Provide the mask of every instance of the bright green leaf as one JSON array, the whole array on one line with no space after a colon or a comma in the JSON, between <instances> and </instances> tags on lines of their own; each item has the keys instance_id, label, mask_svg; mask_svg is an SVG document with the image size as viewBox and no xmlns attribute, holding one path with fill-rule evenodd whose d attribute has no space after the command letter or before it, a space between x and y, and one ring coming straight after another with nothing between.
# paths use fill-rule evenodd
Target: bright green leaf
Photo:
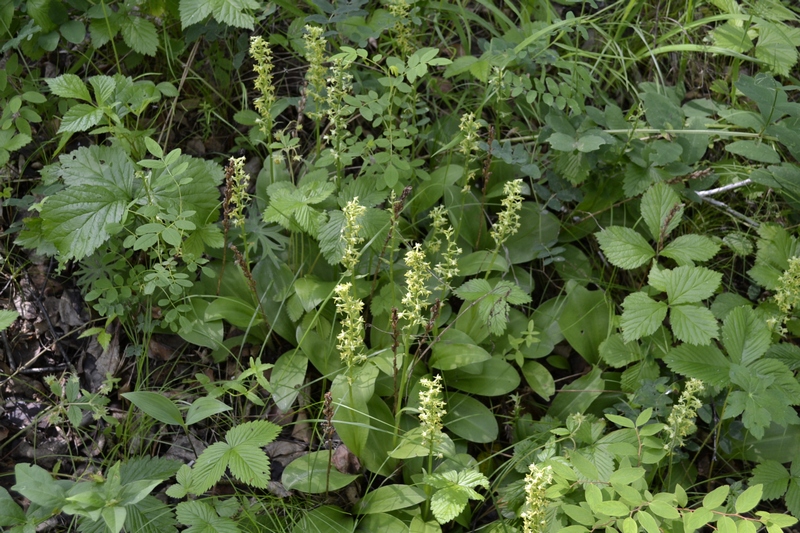
<instances>
[{"instance_id":1,"label":"bright green leaf","mask_svg":"<svg viewBox=\"0 0 800 533\"><path fill-rule=\"evenodd\" d=\"M601 247L609 262L618 267L625 269L631 269L639 267L655 256L655 252L645 239L637 232L630 228L619 226L611 226L596 234Z\"/></svg>"}]
</instances>

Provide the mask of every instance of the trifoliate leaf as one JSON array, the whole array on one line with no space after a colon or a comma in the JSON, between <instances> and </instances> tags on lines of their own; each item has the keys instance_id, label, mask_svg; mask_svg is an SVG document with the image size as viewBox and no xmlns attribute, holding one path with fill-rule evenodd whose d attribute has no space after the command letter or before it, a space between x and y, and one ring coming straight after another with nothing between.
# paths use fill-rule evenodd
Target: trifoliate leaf
<instances>
[{"instance_id":1,"label":"trifoliate leaf","mask_svg":"<svg viewBox=\"0 0 800 533\"><path fill-rule=\"evenodd\" d=\"M241 444L247 444L259 447L264 446L275 440L281 432L281 427L277 425L267 421L260 420L239 424L227 432L225 439L231 446L237 446Z\"/></svg>"},{"instance_id":2,"label":"trifoliate leaf","mask_svg":"<svg viewBox=\"0 0 800 533\"><path fill-rule=\"evenodd\" d=\"M696 378L706 383L720 388L728 386L730 382L729 372L731 364L728 358L715 346L695 346L688 344L682 344L669 352L663 359L672 371L690 378Z\"/></svg>"},{"instance_id":3,"label":"trifoliate leaf","mask_svg":"<svg viewBox=\"0 0 800 533\"><path fill-rule=\"evenodd\" d=\"M204 502L195 500L179 503L176 508L176 515L178 522L184 525L191 526L184 530L184 533L240 533L240 530L235 521L229 518L219 516L217 512L208 504Z\"/></svg>"},{"instance_id":4,"label":"trifoliate leaf","mask_svg":"<svg viewBox=\"0 0 800 533\"><path fill-rule=\"evenodd\" d=\"M246 443L240 443L227 451L224 457L233 476L245 483L253 487L262 488L266 488L270 480L270 464L269 459L263 450L257 446Z\"/></svg>"},{"instance_id":5,"label":"trifoliate leaf","mask_svg":"<svg viewBox=\"0 0 800 533\"><path fill-rule=\"evenodd\" d=\"M682 219L684 209L679 197L672 188L663 182L658 182L642 195L640 211L653 239L658 240L662 235L666 236L674 230Z\"/></svg>"},{"instance_id":6,"label":"trifoliate leaf","mask_svg":"<svg viewBox=\"0 0 800 533\"><path fill-rule=\"evenodd\" d=\"M667 314L668 306L663 302L655 301L643 292L637 292L627 296L622 304L623 312L620 323L624 342L630 342L654 333L662 323Z\"/></svg>"},{"instance_id":7,"label":"trifoliate leaf","mask_svg":"<svg viewBox=\"0 0 800 533\"><path fill-rule=\"evenodd\" d=\"M124 17L121 23L121 32L125 43L135 51L142 54L150 56L155 56L159 40L156 28L153 23L141 17L135 16Z\"/></svg>"},{"instance_id":8,"label":"trifoliate leaf","mask_svg":"<svg viewBox=\"0 0 800 533\"><path fill-rule=\"evenodd\" d=\"M192 493L201 494L208 490L222 478L228 465L224 459L226 454L230 448L230 444L223 442L218 442L206 448L198 458L193 468L192 475L192 483L189 489Z\"/></svg>"},{"instance_id":9,"label":"trifoliate leaf","mask_svg":"<svg viewBox=\"0 0 800 533\"><path fill-rule=\"evenodd\" d=\"M720 245L709 237L692 234L679 236L671 242L661 251L661 255L675 260L681 266L692 266L695 261L702 262L707 261L713 257L720 249Z\"/></svg>"},{"instance_id":10,"label":"trifoliate leaf","mask_svg":"<svg viewBox=\"0 0 800 533\"><path fill-rule=\"evenodd\" d=\"M746 365L762 357L771 346L771 334L763 319L758 317L755 311L747 307L740 306L733 309L727 316L724 323L722 334L722 339L728 354L735 363Z\"/></svg>"},{"instance_id":11,"label":"trifoliate leaf","mask_svg":"<svg viewBox=\"0 0 800 533\"><path fill-rule=\"evenodd\" d=\"M609 262L618 267L626 269L631 269L639 267L656 255L653 249L641 235L632 229L619 226L611 226L596 234L601 247Z\"/></svg>"},{"instance_id":12,"label":"trifoliate leaf","mask_svg":"<svg viewBox=\"0 0 800 533\"><path fill-rule=\"evenodd\" d=\"M665 288L670 305L699 302L710 297L714 293L721 283L722 274L704 267L696 267L682 266L663 273L666 278Z\"/></svg>"},{"instance_id":13,"label":"trifoliate leaf","mask_svg":"<svg viewBox=\"0 0 800 533\"><path fill-rule=\"evenodd\" d=\"M786 491L791 477L789 472L780 462L773 460L765 460L753 469L753 475L749 483L752 485L761 484L763 487L763 499L770 500L782 497Z\"/></svg>"},{"instance_id":14,"label":"trifoliate leaf","mask_svg":"<svg viewBox=\"0 0 800 533\"><path fill-rule=\"evenodd\" d=\"M713 338L717 338L718 332L718 326L715 318L709 309L693 304L670 306L670 321L673 333L677 339L693 345L706 345L710 343Z\"/></svg>"}]
</instances>

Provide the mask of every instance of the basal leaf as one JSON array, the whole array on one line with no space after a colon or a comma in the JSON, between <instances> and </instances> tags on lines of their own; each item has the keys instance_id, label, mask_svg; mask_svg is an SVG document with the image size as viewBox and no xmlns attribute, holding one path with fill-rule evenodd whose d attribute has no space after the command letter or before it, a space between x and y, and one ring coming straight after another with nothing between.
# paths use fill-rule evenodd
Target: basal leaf
<instances>
[{"instance_id":1,"label":"basal leaf","mask_svg":"<svg viewBox=\"0 0 800 533\"><path fill-rule=\"evenodd\" d=\"M684 209L679 197L669 185L659 182L646 191L642 197L640 209L642 216L653 239L658 241L662 234L666 236L674 230L682 219Z\"/></svg>"},{"instance_id":2,"label":"basal leaf","mask_svg":"<svg viewBox=\"0 0 800 533\"><path fill-rule=\"evenodd\" d=\"M730 384L729 372L730 368L730 362L716 346L695 346L688 344L683 344L671 350L664 358L670 370L691 378L695 378L714 386L722 388Z\"/></svg>"},{"instance_id":3,"label":"basal leaf","mask_svg":"<svg viewBox=\"0 0 800 533\"><path fill-rule=\"evenodd\" d=\"M177 406L169 399L160 393L149 391L137 391L121 394L138 408L151 417L165 424L178 425L183 425L183 418Z\"/></svg>"},{"instance_id":4,"label":"basal leaf","mask_svg":"<svg viewBox=\"0 0 800 533\"><path fill-rule=\"evenodd\" d=\"M611 226L596 234L601 247L609 262L618 267L626 269L631 269L639 267L655 256L655 252L645 239L633 229L620 226Z\"/></svg>"},{"instance_id":5,"label":"basal leaf","mask_svg":"<svg viewBox=\"0 0 800 533\"><path fill-rule=\"evenodd\" d=\"M416 505L426 500L424 492L420 488L399 484L394 485L386 485L370 491L356 504L354 511L358 514L372 514L388 512L406 508Z\"/></svg>"},{"instance_id":6,"label":"basal leaf","mask_svg":"<svg viewBox=\"0 0 800 533\"><path fill-rule=\"evenodd\" d=\"M710 343L712 339L717 338L718 334L718 327L717 322L710 310L702 306L691 304L670 306L670 321L673 333L677 339L693 345L706 345Z\"/></svg>"},{"instance_id":7,"label":"basal leaf","mask_svg":"<svg viewBox=\"0 0 800 533\"><path fill-rule=\"evenodd\" d=\"M664 271L666 291L670 305L699 302L710 297L717 289L721 282L722 274L704 267L681 266L669 271Z\"/></svg>"},{"instance_id":8,"label":"basal leaf","mask_svg":"<svg viewBox=\"0 0 800 533\"><path fill-rule=\"evenodd\" d=\"M661 255L675 260L681 266L692 266L695 261L702 262L707 261L716 255L720 248L720 244L709 238L701 235L690 234L678 237L670 242L661 252Z\"/></svg>"},{"instance_id":9,"label":"basal leaf","mask_svg":"<svg viewBox=\"0 0 800 533\"><path fill-rule=\"evenodd\" d=\"M622 304L623 311L620 324L624 342L631 342L654 333L666 318L668 307L664 302L655 301L643 292L637 292L627 296Z\"/></svg>"},{"instance_id":10,"label":"basal leaf","mask_svg":"<svg viewBox=\"0 0 800 533\"><path fill-rule=\"evenodd\" d=\"M55 482L49 472L36 465L20 463L14 467L16 484L10 488L22 495L33 503L47 509L53 509L60 508L65 502L66 495L63 487Z\"/></svg>"},{"instance_id":11,"label":"basal leaf","mask_svg":"<svg viewBox=\"0 0 800 533\"><path fill-rule=\"evenodd\" d=\"M645 114L647 121L652 127L660 130L669 129L683 129L684 114L680 107L669 98L661 94L652 92L653 93L644 93L640 95L645 108Z\"/></svg>"},{"instance_id":12,"label":"basal leaf","mask_svg":"<svg viewBox=\"0 0 800 533\"><path fill-rule=\"evenodd\" d=\"M159 40L156 28L153 23L139 16L130 16L123 19L121 23L121 31L124 42L135 51L142 54L150 56L155 56Z\"/></svg>"},{"instance_id":13,"label":"basal leaf","mask_svg":"<svg viewBox=\"0 0 800 533\"><path fill-rule=\"evenodd\" d=\"M732 309L725 320L722 332L722 339L728 354L735 363L746 365L762 357L771 346L771 334L764 321L749 307L740 306Z\"/></svg>"}]
</instances>

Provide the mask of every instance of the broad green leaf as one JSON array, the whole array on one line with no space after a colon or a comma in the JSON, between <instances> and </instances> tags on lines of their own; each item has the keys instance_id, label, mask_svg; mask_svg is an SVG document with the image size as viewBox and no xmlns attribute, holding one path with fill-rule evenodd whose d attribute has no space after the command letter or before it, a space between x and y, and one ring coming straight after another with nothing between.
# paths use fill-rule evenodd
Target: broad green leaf
<instances>
[{"instance_id":1,"label":"broad green leaf","mask_svg":"<svg viewBox=\"0 0 800 533\"><path fill-rule=\"evenodd\" d=\"M668 307L664 302L655 301L642 291L628 295L622 303L623 311L620 323L623 339L626 343L631 342L654 333L666 318Z\"/></svg>"},{"instance_id":2,"label":"broad green leaf","mask_svg":"<svg viewBox=\"0 0 800 533\"><path fill-rule=\"evenodd\" d=\"M692 532L703 527L714 518L714 514L709 510L705 508L700 508L690 512L684 512L684 529L687 533Z\"/></svg>"},{"instance_id":3,"label":"broad green leaf","mask_svg":"<svg viewBox=\"0 0 800 533\"><path fill-rule=\"evenodd\" d=\"M669 97L656 93L644 93L640 95L645 108L645 114L648 124L654 128L661 130L670 129L682 129L684 121L684 112Z\"/></svg>"},{"instance_id":4,"label":"broad green leaf","mask_svg":"<svg viewBox=\"0 0 800 533\"><path fill-rule=\"evenodd\" d=\"M124 526L125 520L127 516L127 511L125 507L118 506L117 505L104 507L100 513L108 529L106 530L112 533L119 533Z\"/></svg>"},{"instance_id":5,"label":"broad green leaf","mask_svg":"<svg viewBox=\"0 0 800 533\"><path fill-rule=\"evenodd\" d=\"M667 236L675 229L682 219L684 209L679 197L669 185L659 182L646 191L642 197L640 208L642 216L653 239L657 241L663 236Z\"/></svg>"},{"instance_id":6,"label":"broad green leaf","mask_svg":"<svg viewBox=\"0 0 800 533\"><path fill-rule=\"evenodd\" d=\"M645 470L640 467L627 467L619 469L612 474L610 478L610 483L613 485L617 484L624 485L628 485L642 478L645 474Z\"/></svg>"},{"instance_id":7,"label":"broad green leaf","mask_svg":"<svg viewBox=\"0 0 800 533\"><path fill-rule=\"evenodd\" d=\"M563 421L568 416L577 413L584 413L595 399L599 397L605 389L605 381L601 376L602 373L599 367L594 367L590 372L563 387L553 400L547 413L548 414Z\"/></svg>"},{"instance_id":8,"label":"broad green leaf","mask_svg":"<svg viewBox=\"0 0 800 533\"><path fill-rule=\"evenodd\" d=\"M675 508L675 506L671 505L664 501L658 500L653 500L650 504L649 509L655 515L668 520L678 520L681 516Z\"/></svg>"},{"instance_id":9,"label":"broad green leaf","mask_svg":"<svg viewBox=\"0 0 800 533\"><path fill-rule=\"evenodd\" d=\"M755 51L756 58L765 62L774 73L784 76L788 76L798 60L797 45L788 33L793 29L782 24L761 20L759 24L759 36Z\"/></svg>"},{"instance_id":10,"label":"broad green leaf","mask_svg":"<svg viewBox=\"0 0 800 533\"><path fill-rule=\"evenodd\" d=\"M548 210L533 202L523 202L519 213L521 225L524 231L519 231L508 239L505 244L506 256L512 264L517 265L529 262L549 253L549 249L555 246L561 229L559 219Z\"/></svg>"},{"instance_id":11,"label":"broad green leaf","mask_svg":"<svg viewBox=\"0 0 800 533\"><path fill-rule=\"evenodd\" d=\"M142 54L150 56L155 56L159 40L156 28L153 23L141 17L135 16L128 16L123 19L121 23L121 32L125 43L135 51Z\"/></svg>"},{"instance_id":12,"label":"broad green leaf","mask_svg":"<svg viewBox=\"0 0 800 533\"><path fill-rule=\"evenodd\" d=\"M371 514L388 512L406 508L413 506L425 501L426 497L424 492L419 488L400 484L383 486L368 492L355 506L354 511L357 514Z\"/></svg>"},{"instance_id":13,"label":"broad green leaf","mask_svg":"<svg viewBox=\"0 0 800 533\"><path fill-rule=\"evenodd\" d=\"M443 370L453 370L485 361L491 359L491 355L485 350L475 344L442 342L438 342L433 345L429 366L432 368Z\"/></svg>"},{"instance_id":14,"label":"broad green leaf","mask_svg":"<svg viewBox=\"0 0 800 533\"><path fill-rule=\"evenodd\" d=\"M211 14L213 2L206 0L180 0L179 9L182 29L186 29L189 26L203 21Z\"/></svg>"},{"instance_id":15,"label":"broad green leaf","mask_svg":"<svg viewBox=\"0 0 800 533\"><path fill-rule=\"evenodd\" d=\"M637 232L630 228L619 226L611 226L596 234L601 247L609 262L618 267L625 269L632 269L643 265L655 256L655 252L645 239Z\"/></svg>"},{"instance_id":16,"label":"broad green leaf","mask_svg":"<svg viewBox=\"0 0 800 533\"><path fill-rule=\"evenodd\" d=\"M751 486L739 495L736 500L734 506L737 513L745 513L755 508L761 500L763 491L763 485L758 484Z\"/></svg>"},{"instance_id":17,"label":"broad green leaf","mask_svg":"<svg viewBox=\"0 0 800 533\"><path fill-rule=\"evenodd\" d=\"M5 488L0 487L0 527L11 526L24 523L26 519L24 511L13 499Z\"/></svg>"},{"instance_id":18,"label":"broad green leaf","mask_svg":"<svg viewBox=\"0 0 800 533\"><path fill-rule=\"evenodd\" d=\"M88 102L92 102L91 97L88 89L80 77L74 74L64 74L55 78L49 78L45 79L52 93L63 98L74 98Z\"/></svg>"},{"instance_id":19,"label":"broad green leaf","mask_svg":"<svg viewBox=\"0 0 800 533\"><path fill-rule=\"evenodd\" d=\"M645 511L637 511L636 516L635 514L636 519L648 533L660 533L661 530L659 529L658 524L653 516L649 513Z\"/></svg>"},{"instance_id":20,"label":"broad green leaf","mask_svg":"<svg viewBox=\"0 0 800 533\"><path fill-rule=\"evenodd\" d=\"M444 524L452 520L462 512L468 503L469 498L466 492L460 486L454 486L436 491L431 500L431 511L440 524Z\"/></svg>"},{"instance_id":21,"label":"broad green leaf","mask_svg":"<svg viewBox=\"0 0 800 533\"><path fill-rule=\"evenodd\" d=\"M65 502L66 493L62 486L54 481L50 473L36 465L20 463L16 465L14 469L15 475L15 484L10 488L29 500L29 501L46 509L56 509L62 507Z\"/></svg>"},{"instance_id":22,"label":"broad green leaf","mask_svg":"<svg viewBox=\"0 0 800 533\"><path fill-rule=\"evenodd\" d=\"M762 484L763 489L762 499L766 500L770 500L782 497L786 493L791 477L789 472L779 461L768 459L757 465L753 470L753 475L748 483L752 485Z\"/></svg>"},{"instance_id":23,"label":"broad green leaf","mask_svg":"<svg viewBox=\"0 0 800 533\"><path fill-rule=\"evenodd\" d=\"M300 457L291 462L285 469L282 475L282 483L287 490L296 490L307 493L318 494L343 488L357 478L357 475L350 475L341 473L335 468L329 467L330 451L324 450L323 451L313 452Z\"/></svg>"},{"instance_id":24,"label":"broad green leaf","mask_svg":"<svg viewBox=\"0 0 800 533\"><path fill-rule=\"evenodd\" d=\"M592 526L596 521L593 513L587 508L576 505L563 504L560 506L562 511L574 521L586 526Z\"/></svg>"},{"instance_id":25,"label":"broad green leaf","mask_svg":"<svg viewBox=\"0 0 800 533\"><path fill-rule=\"evenodd\" d=\"M533 391L544 399L549 400L555 392L555 383L552 375L546 367L535 361L526 361L521 369L526 381Z\"/></svg>"},{"instance_id":26,"label":"broad green leaf","mask_svg":"<svg viewBox=\"0 0 800 533\"><path fill-rule=\"evenodd\" d=\"M771 334L764 321L750 307L735 307L726 317L722 330L722 340L728 354L735 363L746 365L762 357L767 351L771 344Z\"/></svg>"},{"instance_id":27,"label":"broad green leaf","mask_svg":"<svg viewBox=\"0 0 800 533\"><path fill-rule=\"evenodd\" d=\"M510 393L518 387L520 382L519 372L509 363L498 357L494 357L485 361L460 367L454 370L444 372L445 381L448 386L468 393L486 396L499 396Z\"/></svg>"},{"instance_id":28,"label":"broad green leaf","mask_svg":"<svg viewBox=\"0 0 800 533\"><path fill-rule=\"evenodd\" d=\"M723 505L728 496L730 489L730 485L722 485L706 495L703 499L703 507L713 510L722 505Z\"/></svg>"},{"instance_id":29,"label":"broad green leaf","mask_svg":"<svg viewBox=\"0 0 800 533\"><path fill-rule=\"evenodd\" d=\"M723 516L718 519L717 524L717 529L718 533L737 533L737 529L736 524L733 519L727 516Z\"/></svg>"},{"instance_id":30,"label":"broad green leaf","mask_svg":"<svg viewBox=\"0 0 800 533\"><path fill-rule=\"evenodd\" d=\"M408 525L392 515L385 513L376 513L363 516L358 522L357 533L370 533L376 531L383 533L408 533L409 529Z\"/></svg>"},{"instance_id":31,"label":"broad green leaf","mask_svg":"<svg viewBox=\"0 0 800 533\"><path fill-rule=\"evenodd\" d=\"M59 31L64 38L69 42L73 44L78 44L82 43L86 35L86 28L82 22L77 20L71 20L66 22L59 27Z\"/></svg>"},{"instance_id":32,"label":"broad green leaf","mask_svg":"<svg viewBox=\"0 0 800 533\"><path fill-rule=\"evenodd\" d=\"M279 357L272 369L270 380L272 397L279 409L284 412L288 412L301 391L301 387L305 378L308 364L308 359L303 353L298 350L290 350Z\"/></svg>"},{"instance_id":33,"label":"broad green leaf","mask_svg":"<svg viewBox=\"0 0 800 533\"><path fill-rule=\"evenodd\" d=\"M726 49L741 53L748 52L754 46L753 42L748 35L744 27L737 26L731 22L727 22L718 26L710 32L711 37L715 45Z\"/></svg>"},{"instance_id":34,"label":"broad green leaf","mask_svg":"<svg viewBox=\"0 0 800 533\"><path fill-rule=\"evenodd\" d=\"M622 335L614 333L601 343L599 347L599 354L601 359L607 364L613 368L622 368L631 363L641 360L643 355L638 341L624 342Z\"/></svg>"},{"instance_id":35,"label":"broad green leaf","mask_svg":"<svg viewBox=\"0 0 800 533\"><path fill-rule=\"evenodd\" d=\"M724 387L730 384L729 372L730 368L730 362L716 346L693 346L689 344L682 344L669 352L664 359L670 369L685 376L698 379L708 384L718 387Z\"/></svg>"},{"instance_id":36,"label":"broad green leaf","mask_svg":"<svg viewBox=\"0 0 800 533\"><path fill-rule=\"evenodd\" d=\"M499 431L497 421L492 412L482 403L473 397L454 392L447 395L446 402L446 413L442 420L446 428L458 436L475 443L486 443L496 441Z\"/></svg>"},{"instance_id":37,"label":"broad green leaf","mask_svg":"<svg viewBox=\"0 0 800 533\"><path fill-rule=\"evenodd\" d=\"M596 512L605 515L619 517L629 515L632 509L621 501L613 500L600 502L593 510Z\"/></svg>"},{"instance_id":38,"label":"broad green leaf","mask_svg":"<svg viewBox=\"0 0 800 533\"><path fill-rule=\"evenodd\" d=\"M254 26L254 17L250 14L244 12L245 9L257 9L261 6L257 2L245 0L215 0L213 8L213 15L216 20L230 26L252 30Z\"/></svg>"},{"instance_id":39,"label":"broad green leaf","mask_svg":"<svg viewBox=\"0 0 800 533\"><path fill-rule=\"evenodd\" d=\"M675 260L679 266L692 266L694 261L703 262L707 261L716 255L720 248L718 243L708 237L699 235L690 234L681 236L673 240L661 251L661 255Z\"/></svg>"},{"instance_id":40,"label":"broad green leaf","mask_svg":"<svg viewBox=\"0 0 800 533\"><path fill-rule=\"evenodd\" d=\"M211 416L231 409L231 407L216 399L207 396L199 398L192 403L188 409L186 415L186 425L192 425Z\"/></svg>"},{"instance_id":41,"label":"broad green leaf","mask_svg":"<svg viewBox=\"0 0 800 533\"><path fill-rule=\"evenodd\" d=\"M241 533L235 521L229 518L220 516L209 504L202 501L195 500L178 503L176 510L176 517L179 523L190 526L183 531L190 533Z\"/></svg>"},{"instance_id":42,"label":"broad green leaf","mask_svg":"<svg viewBox=\"0 0 800 533\"><path fill-rule=\"evenodd\" d=\"M352 533L354 530L354 521L350 514L337 507L330 505L323 505L301 515L291 530L291 533Z\"/></svg>"},{"instance_id":43,"label":"broad green leaf","mask_svg":"<svg viewBox=\"0 0 800 533\"><path fill-rule=\"evenodd\" d=\"M17 311L7 310L0 310L0 331L4 330L11 326L15 320L19 317L19 313Z\"/></svg>"},{"instance_id":44,"label":"broad green leaf","mask_svg":"<svg viewBox=\"0 0 800 533\"><path fill-rule=\"evenodd\" d=\"M260 488L266 488L270 480L270 462L265 452L257 445L247 442L238 444L229 448L221 461L227 463L229 469L232 475L242 482L253 487Z\"/></svg>"},{"instance_id":45,"label":"broad green leaf","mask_svg":"<svg viewBox=\"0 0 800 533\"><path fill-rule=\"evenodd\" d=\"M773 164L777 164L781 161L780 156L774 148L762 142L747 140L741 140L732 142L726 145L725 150L735 155L738 155L757 162Z\"/></svg>"},{"instance_id":46,"label":"broad green leaf","mask_svg":"<svg viewBox=\"0 0 800 533\"><path fill-rule=\"evenodd\" d=\"M170 400L160 393L145 391L138 391L121 394L134 405L148 415L162 423L182 426L184 422L178 407Z\"/></svg>"},{"instance_id":47,"label":"broad green leaf","mask_svg":"<svg viewBox=\"0 0 800 533\"><path fill-rule=\"evenodd\" d=\"M57 133L70 132L80 132L85 131L98 124L103 117L103 111L89 104L76 104L67 111L62 118L60 126Z\"/></svg>"},{"instance_id":48,"label":"broad green leaf","mask_svg":"<svg viewBox=\"0 0 800 533\"><path fill-rule=\"evenodd\" d=\"M590 364L596 364L599 360L599 344L608 337L610 320L613 315L611 304L604 291L591 291L577 284L570 291L564 303L558 323L564 336L573 348Z\"/></svg>"},{"instance_id":49,"label":"broad green leaf","mask_svg":"<svg viewBox=\"0 0 800 533\"><path fill-rule=\"evenodd\" d=\"M676 305L670 307L670 321L673 333L678 340L694 345L709 345L712 339L717 338L718 334L718 327L717 322L710 310L702 306L690 304L684 305Z\"/></svg>"},{"instance_id":50,"label":"broad green leaf","mask_svg":"<svg viewBox=\"0 0 800 533\"><path fill-rule=\"evenodd\" d=\"M488 271L497 271L504 272L508 271L509 266L504 257L494 254L490 251L486 250L480 250L462 257L458 260L459 276L469 276Z\"/></svg>"},{"instance_id":51,"label":"broad green leaf","mask_svg":"<svg viewBox=\"0 0 800 533\"><path fill-rule=\"evenodd\" d=\"M704 267L681 266L671 270L667 270L663 272L669 304L674 305L699 302L710 297L717 289L721 282L722 274Z\"/></svg>"}]
</instances>

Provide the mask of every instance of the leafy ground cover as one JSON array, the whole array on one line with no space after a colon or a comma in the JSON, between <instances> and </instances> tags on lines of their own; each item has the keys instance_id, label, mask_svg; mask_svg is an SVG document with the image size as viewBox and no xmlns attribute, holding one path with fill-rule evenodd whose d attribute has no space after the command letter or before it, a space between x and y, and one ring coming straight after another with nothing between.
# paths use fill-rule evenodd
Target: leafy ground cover
<instances>
[{"instance_id":1,"label":"leafy ground cover","mask_svg":"<svg viewBox=\"0 0 800 533\"><path fill-rule=\"evenodd\" d=\"M480 532L747 533L792 529L800 516L800 346L800 241L800 108L797 73L800 11L793 1L767 0L441 2L434 0L259 2L252 0L1 0L0 5L0 153L3 227L0 386L0 525L11 531L210 532Z\"/></svg>"}]
</instances>

